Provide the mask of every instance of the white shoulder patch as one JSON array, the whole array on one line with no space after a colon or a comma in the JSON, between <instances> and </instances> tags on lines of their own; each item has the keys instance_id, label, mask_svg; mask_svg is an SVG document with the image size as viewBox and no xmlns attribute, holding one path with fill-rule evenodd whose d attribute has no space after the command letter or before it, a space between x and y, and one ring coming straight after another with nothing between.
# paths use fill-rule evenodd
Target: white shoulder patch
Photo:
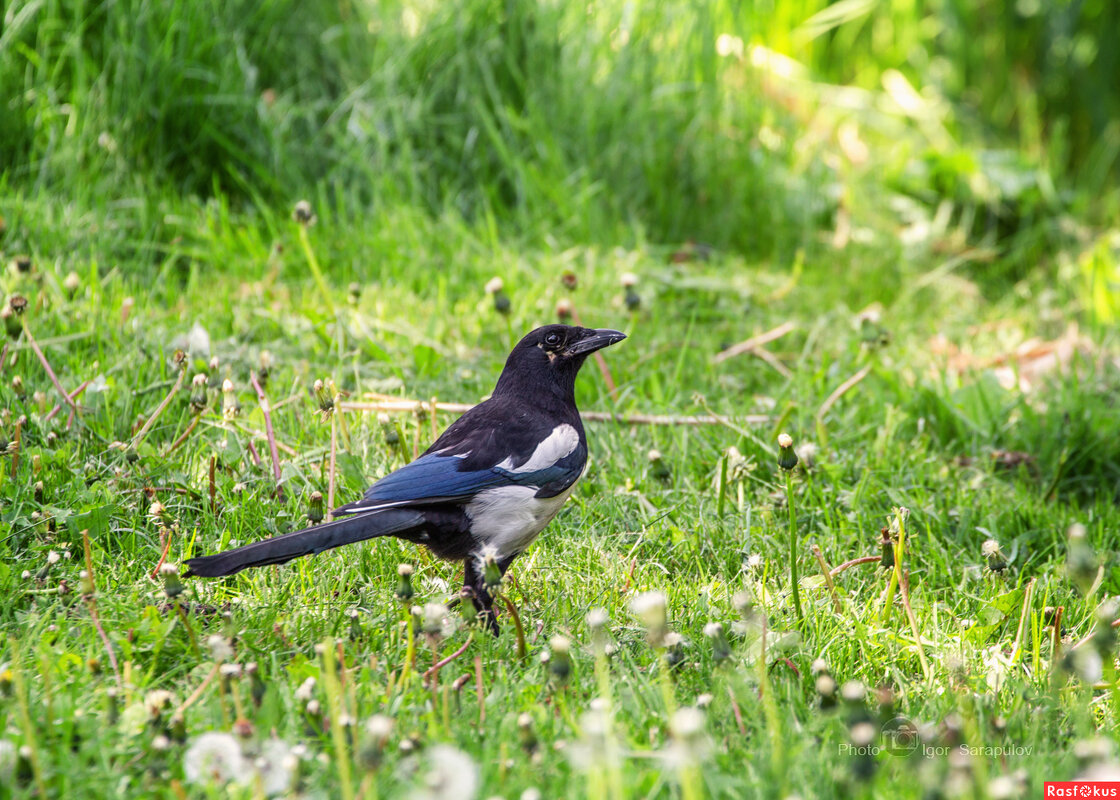
<instances>
[{"instance_id":1,"label":"white shoulder patch","mask_svg":"<svg viewBox=\"0 0 1120 800\"><path fill-rule=\"evenodd\" d=\"M572 453L579 446L579 434L573 426L565 423L558 426L542 441L538 444L530 458L523 464L516 468L512 468L512 458L508 458L498 464L497 468L520 474L534 472L551 466Z\"/></svg>"}]
</instances>

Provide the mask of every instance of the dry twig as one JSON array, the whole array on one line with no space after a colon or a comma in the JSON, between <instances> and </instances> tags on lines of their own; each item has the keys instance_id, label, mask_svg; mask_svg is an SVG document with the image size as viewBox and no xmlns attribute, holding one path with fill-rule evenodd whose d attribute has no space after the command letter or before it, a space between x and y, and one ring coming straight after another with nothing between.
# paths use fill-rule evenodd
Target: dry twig
<instances>
[{"instance_id":1,"label":"dry twig","mask_svg":"<svg viewBox=\"0 0 1120 800\"><path fill-rule=\"evenodd\" d=\"M692 415L622 414L590 411L580 413L585 422L611 422L630 425L675 426L702 426L728 424L725 418L712 415ZM346 411L400 413L414 413L418 401L392 398L381 395L372 395L375 399L371 402L347 401L339 403L339 410ZM473 404L438 402L435 407L440 411L452 414L461 414L473 408ZM772 421L771 417L764 415L744 415L735 419L747 424L765 424Z\"/></svg>"},{"instance_id":2,"label":"dry twig","mask_svg":"<svg viewBox=\"0 0 1120 800\"><path fill-rule=\"evenodd\" d=\"M866 377L870 372L872 365L867 364L851 377L845 381L833 391L819 408L816 416L818 420L822 420L834 404L846 393Z\"/></svg>"},{"instance_id":3,"label":"dry twig","mask_svg":"<svg viewBox=\"0 0 1120 800\"><path fill-rule=\"evenodd\" d=\"M782 337L793 331L796 327L791 321L787 321L781 325L767 332L758 335L732 346L714 356L713 363L718 364L730 358L746 353L751 353L757 351L765 345Z\"/></svg>"},{"instance_id":4,"label":"dry twig","mask_svg":"<svg viewBox=\"0 0 1120 800\"><path fill-rule=\"evenodd\" d=\"M59 394L61 394L65 401L73 410L77 410L76 404L62 386L58 378L32 334L29 327L25 321L23 325L23 331L31 347L37 356Z\"/></svg>"}]
</instances>

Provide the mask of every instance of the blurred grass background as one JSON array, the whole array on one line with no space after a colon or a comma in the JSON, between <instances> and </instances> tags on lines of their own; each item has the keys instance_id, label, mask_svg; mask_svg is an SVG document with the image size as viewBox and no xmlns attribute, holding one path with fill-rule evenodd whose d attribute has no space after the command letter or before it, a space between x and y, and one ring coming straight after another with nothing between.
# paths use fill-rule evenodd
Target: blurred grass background
<instances>
[{"instance_id":1,"label":"blurred grass background","mask_svg":"<svg viewBox=\"0 0 1120 800\"><path fill-rule=\"evenodd\" d=\"M1064 213L1091 227L1115 219L1120 125L1120 59L1108 42L1120 26L1120 7L1109 0L969 0L686 2L631 3L606 0L577 4L515 0L355 3L34 0L6 4L0 38L0 182L9 198L67 197L74 207L113 217L113 246L159 257L181 233L167 220L169 208L214 198L266 217L302 196L317 197L344 216L377 226L391 209L408 208L430 219L460 218L473 228L536 241L674 244L691 240L757 258L787 260L820 229L834 229L838 215L873 215L916 205L932 218L940 212L967 243L999 246L1005 258L980 274L998 282L1042 266L1070 233ZM74 244L89 247L92 238L73 230ZM97 226L98 247L109 245L104 226Z\"/></svg>"}]
</instances>

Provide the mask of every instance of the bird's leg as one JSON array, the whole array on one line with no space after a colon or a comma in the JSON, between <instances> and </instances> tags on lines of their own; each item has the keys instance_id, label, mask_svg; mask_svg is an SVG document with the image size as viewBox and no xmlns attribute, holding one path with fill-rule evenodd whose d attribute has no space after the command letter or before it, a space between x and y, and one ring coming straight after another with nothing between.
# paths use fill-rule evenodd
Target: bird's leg
<instances>
[{"instance_id":1,"label":"bird's leg","mask_svg":"<svg viewBox=\"0 0 1120 800\"><path fill-rule=\"evenodd\" d=\"M475 559L469 556L464 562L464 587L470 589L473 595L472 600L482 619L485 626L496 636L501 632L496 620L493 607L493 598L487 590L483 576Z\"/></svg>"}]
</instances>

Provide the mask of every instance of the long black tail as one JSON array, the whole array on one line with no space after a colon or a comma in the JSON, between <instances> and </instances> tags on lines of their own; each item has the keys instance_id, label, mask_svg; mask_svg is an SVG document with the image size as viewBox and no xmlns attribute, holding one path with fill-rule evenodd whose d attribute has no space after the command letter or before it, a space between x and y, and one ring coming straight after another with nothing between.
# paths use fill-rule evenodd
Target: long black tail
<instances>
[{"instance_id":1,"label":"long black tail","mask_svg":"<svg viewBox=\"0 0 1120 800\"><path fill-rule=\"evenodd\" d=\"M414 510L401 508L384 510L345 518L253 543L215 555L198 557L187 560L186 576L218 577L231 575L247 568L284 563L301 556L315 554L336 547L372 538L398 534L421 525L424 521L422 515Z\"/></svg>"}]
</instances>

